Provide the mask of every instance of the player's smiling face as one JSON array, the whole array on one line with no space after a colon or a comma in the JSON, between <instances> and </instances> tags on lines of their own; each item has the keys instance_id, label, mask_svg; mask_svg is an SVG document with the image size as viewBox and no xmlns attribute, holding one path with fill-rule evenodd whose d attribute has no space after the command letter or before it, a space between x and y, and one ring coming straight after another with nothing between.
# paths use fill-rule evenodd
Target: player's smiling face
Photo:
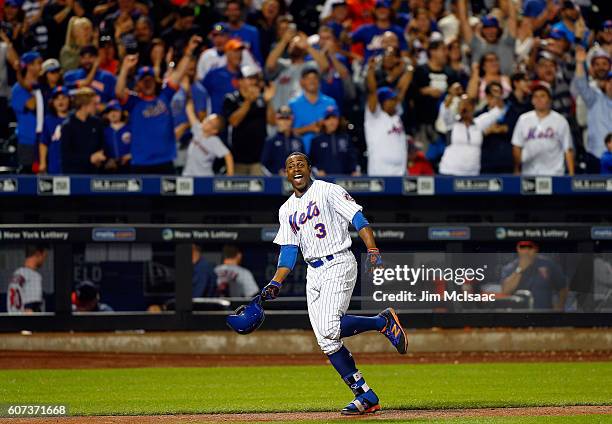
<instances>
[{"instance_id":1,"label":"player's smiling face","mask_svg":"<svg viewBox=\"0 0 612 424\"><path fill-rule=\"evenodd\" d=\"M288 157L286 161L286 168L287 178L296 193L301 193L305 191L310 181L311 170L306 158L304 156L296 154Z\"/></svg>"}]
</instances>

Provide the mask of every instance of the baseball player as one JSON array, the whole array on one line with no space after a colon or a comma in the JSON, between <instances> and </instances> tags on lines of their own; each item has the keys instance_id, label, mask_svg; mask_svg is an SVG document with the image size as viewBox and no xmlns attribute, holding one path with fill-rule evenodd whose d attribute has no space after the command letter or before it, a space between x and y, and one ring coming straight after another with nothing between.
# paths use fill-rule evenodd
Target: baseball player
<instances>
[{"instance_id":1,"label":"baseball player","mask_svg":"<svg viewBox=\"0 0 612 424\"><path fill-rule=\"evenodd\" d=\"M48 249L46 245L28 245L26 248L26 258L23 266L16 269L13 274L8 286L7 295L7 311L10 313L21 313L44 312L44 303L42 283L42 276L38 271L44 264L48 255Z\"/></svg>"},{"instance_id":2,"label":"baseball player","mask_svg":"<svg viewBox=\"0 0 612 424\"><path fill-rule=\"evenodd\" d=\"M354 226L368 249L367 263L373 267L382 267L382 260L369 224L362 213L362 209L344 189L337 185L311 179L311 161L304 153L294 152L289 155L285 163L288 181L292 184L294 193L279 209L280 228L274 242L281 246L277 269L273 278L261 291L262 300L275 299L279 294L283 282L295 265L299 248L308 265L306 290L309 317L319 345L337 371L355 395L355 399L340 412L345 415L361 415L380 411L379 398L366 383L362 375L357 369L352 355L342 342L342 338L351 336L370 330L378 330L387 337L400 354L406 354L408 344L407 337L394 310L390 308L373 317L345 315L357 279L357 262L350 249L351 239L348 228L350 222Z\"/></svg>"}]
</instances>

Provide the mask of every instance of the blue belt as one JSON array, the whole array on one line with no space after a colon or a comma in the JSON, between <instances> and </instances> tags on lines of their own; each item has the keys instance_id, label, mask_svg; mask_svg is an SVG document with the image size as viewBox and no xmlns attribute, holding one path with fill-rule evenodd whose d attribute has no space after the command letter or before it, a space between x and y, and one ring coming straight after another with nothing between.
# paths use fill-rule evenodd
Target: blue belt
<instances>
[{"instance_id":1,"label":"blue belt","mask_svg":"<svg viewBox=\"0 0 612 424\"><path fill-rule=\"evenodd\" d=\"M322 259L327 259L325 260L330 261L334 259L334 256L332 255L328 255L323 258L316 259L308 262L308 264L314 268L317 268L323 265L324 264L324 260Z\"/></svg>"}]
</instances>

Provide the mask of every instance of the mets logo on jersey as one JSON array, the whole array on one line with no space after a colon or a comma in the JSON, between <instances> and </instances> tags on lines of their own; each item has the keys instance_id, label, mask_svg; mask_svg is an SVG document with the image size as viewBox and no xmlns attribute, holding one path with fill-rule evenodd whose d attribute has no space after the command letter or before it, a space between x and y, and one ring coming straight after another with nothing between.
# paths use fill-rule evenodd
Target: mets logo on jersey
<instances>
[{"instance_id":1,"label":"mets logo on jersey","mask_svg":"<svg viewBox=\"0 0 612 424\"><path fill-rule=\"evenodd\" d=\"M353 202L355 202L355 201L348 193L344 193L344 196L346 200Z\"/></svg>"},{"instance_id":2,"label":"mets logo on jersey","mask_svg":"<svg viewBox=\"0 0 612 424\"><path fill-rule=\"evenodd\" d=\"M304 225L307 221L312 219L320 215L320 211L317 206L315 201L310 201L308 205L305 213L301 213L298 219L298 213L297 211L289 215L289 224L292 231L296 234L300 229L300 225Z\"/></svg>"}]
</instances>

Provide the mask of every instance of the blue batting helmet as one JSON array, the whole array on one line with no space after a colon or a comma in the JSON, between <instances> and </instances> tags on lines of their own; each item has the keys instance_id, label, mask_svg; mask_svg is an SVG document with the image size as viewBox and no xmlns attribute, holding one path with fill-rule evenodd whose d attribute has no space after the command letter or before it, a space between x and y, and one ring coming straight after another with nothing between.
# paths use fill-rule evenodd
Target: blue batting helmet
<instances>
[{"instance_id":1,"label":"blue batting helmet","mask_svg":"<svg viewBox=\"0 0 612 424\"><path fill-rule=\"evenodd\" d=\"M262 303L261 296L257 295L248 305L241 305L235 312L235 314L229 315L226 320L228 326L238 333L241 334L248 334L258 329L265 319L265 313L261 303Z\"/></svg>"}]
</instances>

